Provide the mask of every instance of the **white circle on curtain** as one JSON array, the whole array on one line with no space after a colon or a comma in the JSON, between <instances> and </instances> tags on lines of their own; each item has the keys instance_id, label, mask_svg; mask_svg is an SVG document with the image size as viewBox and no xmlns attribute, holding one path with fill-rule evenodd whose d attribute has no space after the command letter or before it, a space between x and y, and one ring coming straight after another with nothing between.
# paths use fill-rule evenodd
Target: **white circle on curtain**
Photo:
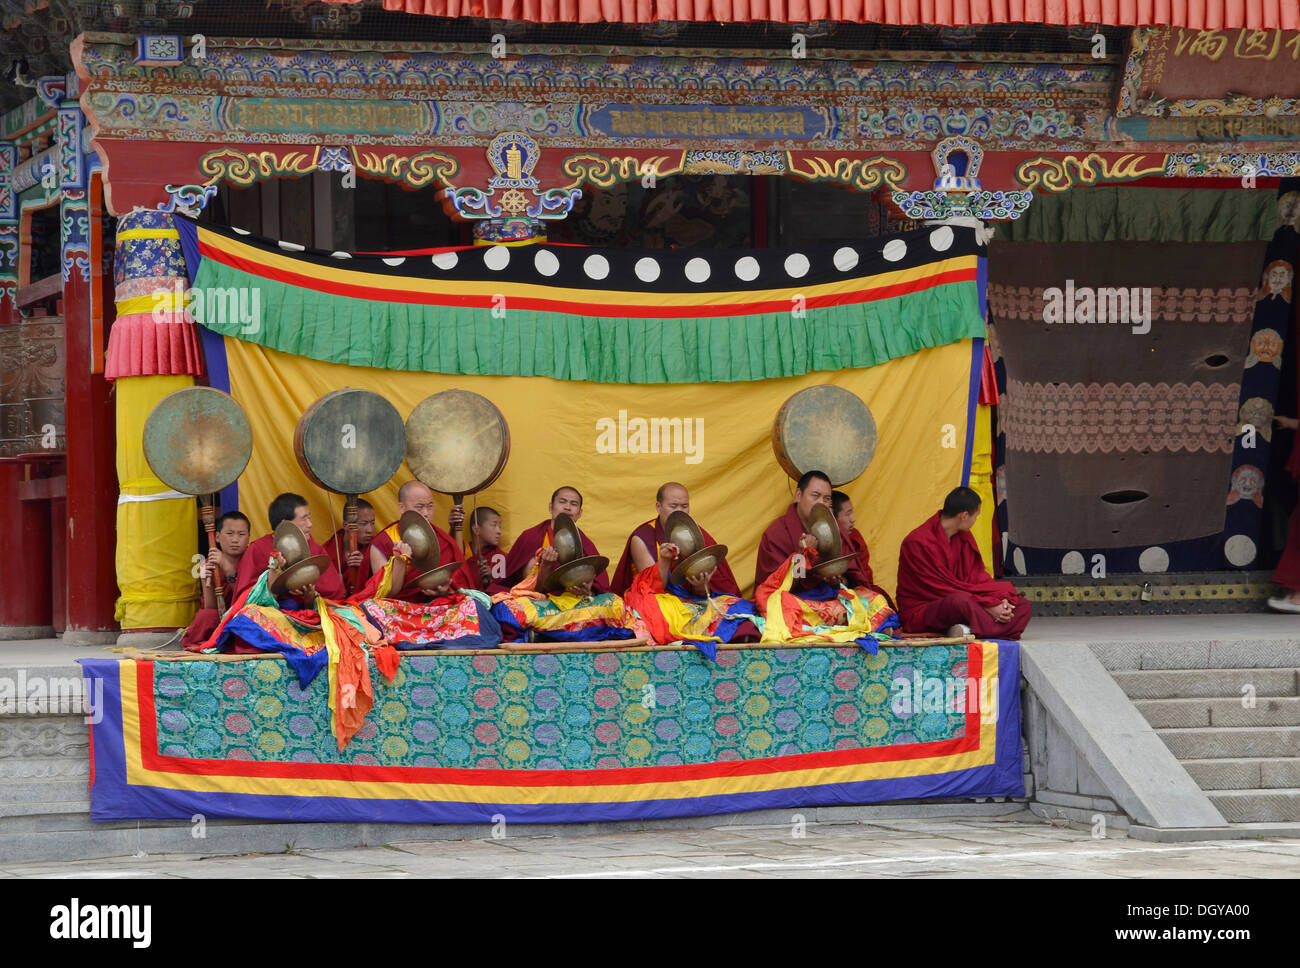
<instances>
[{"instance_id":1,"label":"white circle on curtain","mask_svg":"<svg viewBox=\"0 0 1300 968\"><path fill-rule=\"evenodd\" d=\"M352 259L352 254L342 251L335 251L331 253L333 258L342 259Z\"/></svg>"},{"instance_id":2,"label":"white circle on curtain","mask_svg":"<svg viewBox=\"0 0 1300 968\"><path fill-rule=\"evenodd\" d=\"M610 268L608 260L604 257L600 255L591 255L584 261L583 268L586 275L593 280L601 280L609 276Z\"/></svg>"},{"instance_id":3,"label":"white circle on curtain","mask_svg":"<svg viewBox=\"0 0 1300 968\"><path fill-rule=\"evenodd\" d=\"M788 275L794 278L801 278L809 271L810 263L807 257L801 253L793 253L784 260L784 268Z\"/></svg>"},{"instance_id":4,"label":"white circle on curtain","mask_svg":"<svg viewBox=\"0 0 1300 968\"><path fill-rule=\"evenodd\" d=\"M1072 575L1083 574L1085 570L1085 561L1083 555L1079 552L1075 551L1071 551L1064 555L1061 561L1061 574Z\"/></svg>"},{"instance_id":5,"label":"white circle on curtain","mask_svg":"<svg viewBox=\"0 0 1300 968\"><path fill-rule=\"evenodd\" d=\"M1139 569L1145 573L1167 572L1170 562L1168 552L1160 547L1154 546L1146 549L1139 555Z\"/></svg>"},{"instance_id":6,"label":"white circle on curtain","mask_svg":"<svg viewBox=\"0 0 1300 968\"><path fill-rule=\"evenodd\" d=\"M1023 551L1019 548L1015 548L1012 555L1013 566L1017 574L1026 575L1026 566Z\"/></svg>"},{"instance_id":7,"label":"white circle on curtain","mask_svg":"<svg viewBox=\"0 0 1300 968\"><path fill-rule=\"evenodd\" d=\"M1257 551L1256 546L1252 539L1244 535L1232 535L1225 543L1225 556L1232 565L1242 567L1251 563L1255 559Z\"/></svg>"},{"instance_id":8,"label":"white circle on curtain","mask_svg":"<svg viewBox=\"0 0 1300 968\"><path fill-rule=\"evenodd\" d=\"M688 280L697 283L702 283L708 280L711 274L711 267L707 260L703 258L698 257L689 260L685 267L685 274Z\"/></svg>"},{"instance_id":9,"label":"white circle on curtain","mask_svg":"<svg viewBox=\"0 0 1300 968\"><path fill-rule=\"evenodd\" d=\"M634 267L635 274L639 280L647 283L656 281L659 278L661 271L659 264L654 258L648 257L643 257L637 261Z\"/></svg>"},{"instance_id":10,"label":"white circle on curtain","mask_svg":"<svg viewBox=\"0 0 1300 968\"><path fill-rule=\"evenodd\" d=\"M836 251L833 257L833 263L836 269L843 271L848 271L856 267L859 261L859 255L857 251L850 247L842 247Z\"/></svg>"},{"instance_id":11,"label":"white circle on curtain","mask_svg":"<svg viewBox=\"0 0 1300 968\"><path fill-rule=\"evenodd\" d=\"M744 281L752 281L758 277L760 270L759 264L755 258L751 256L747 256L737 260L734 270L737 277Z\"/></svg>"},{"instance_id":12,"label":"white circle on curtain","mask_svg":"<svg viewBox=\"0 0 1300 968\"><path fill-rule=\"evenodd\" d=\"M902 260L907 255L907 245L904 240L896 238L891 240L883 247L882 252L883 257L888 261L895 262Z\"/></svg>"},{"instance_id":13,"label":"white circle on curtain","mask_svg":"<svg viewBox=\"0 0 1300 968\"><path fill-rule=\"evenodd\" d=\"M431 257L432 264L436 267L443 270L449 270L455 267L458 262L458 254L454 251L449 251L436 254Z\"/></svg>"},{"instance_id":14,"label":"white circle on curtain","mask_svg":"<svg viewBox=\"0 0 1300 968\"><path fill-rule=\"evenodd\" d=\"M929 240L932 248L936 251L945 251L950 248L954 240L954 233L950 226L940 226L930 233Z\"/></svg>"},{"instance_id":15,"label":"white circle on curtain","mask_svg":"<svg viewBox=\"0 0 1300 968\"><path fill-rule=\"evenodd\" d=\"M386 265L393 266L400 266L406 261L404 257L393 257L389 258L385 258L382 260Z\"/></svg>"},{"instance_id":16,"label":"white circle on curtain","mask_svg":"<svg viewBox=\"0 0 1300 968\"><path fill-rule=\"evenodd\" d=\"M545 276L549 277L554 275L558 272L560 265L559 261L556 255L548 250L543 249L537 251L534 259L534 263L536 271Z\"/></svg>"},{"instance_id":17,"label":"white circle on curtain","mask_svg":"<svg viewBox=\"0 0 1300 968\"><path fill-rule=\"evenodd\" d=\"M251 235L251 231L237 227L231 226L232 230L236 233L240 235L246 236Z\"/></svg>"},{"instance_id":18,"label":"white circle on curtain","mask_svg":"<svg viewBox=\"0 0 1300 968\"><path fill-rule=\"evenodd\" d=\"M484 265L494 271L502 271L510 262L510 248L502 245L493 245L488 248L483 257Z\"/></svg>"},{"instance_id":19,"label":"white circle on curtain","mask_svg":"<svg viewBox=\"0 0 1300 968\"><path fill-rule=\"evenodd\" d=\"M305 251L305 246L300 244L282 240L277 243L281 249L289 251Z\"/></svg>"}]
</instances>

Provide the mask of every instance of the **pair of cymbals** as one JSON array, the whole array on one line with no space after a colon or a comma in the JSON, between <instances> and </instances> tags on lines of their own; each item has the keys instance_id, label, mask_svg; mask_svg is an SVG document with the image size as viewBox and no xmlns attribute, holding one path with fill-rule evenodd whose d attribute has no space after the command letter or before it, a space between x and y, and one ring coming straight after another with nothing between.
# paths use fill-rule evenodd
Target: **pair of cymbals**
<instances>
[{"instance_id":1,"label":"pair of cymbals","mask_svg":"<svg viewBox=\"0 0 1300 968\"><path fill-rule=\"evenodd\" d=\"M270 584L270 591L277 598L306 585L314 585L331 563L326 555L311 555L308 539L297 525L290 521L283 521L277 526L273 535L274 548L284 557L285 566Z\"/></svg>"},{"instance_id":2,"label":"pair of cymbals","mask_svg":"<svg viewBox=\"0 0 1300 968\"><path fill-rule=\"evenodd\" d=\"M457 560L440 565L440 548L437 536L429 522L415 510L407 510L398 521L399 538L411 547L411 564L419 573L414 582L418 587L430 589L447 583L460 564Z\"/></svg>"},{"instance_id":3,"label":"pair of cymbals","mask_svg":"<svg viewBox=\"0 0 1300 968\"><path fill-rule=\"evenodd\" d=\"M561 594L574 586L593 580L608 568L609 558L600 555L582 556L583 547L581 535L573 518L565 512L558 513L552 523L552 547L556 550L559 560L547 579L544 590L551 594Z\"/></svg>"},{"instance_id":4,"label":"pair of cymbals","mask_svg":"<svg viewBox=\"0 0 1300 968\"><path fill-rule=\"evenodd\" d=\"M663 525L667 541L679 547L680 558L670 574L671 583L680 585L702 573L714 570L724 561L728 550L727 546L719 544L706 545L702 531L690 515L682 511L674 511Z\"/></svg>"},{"instance_id":5,"label":"pair of cymbals","mask_svg":"<svg viewBox=\"0 0 1300 968\"><path fill-rule=\"evenodd\" d=\"M818 504L813 507L808 532L817 539L818 563L808 570L822 578L837 578L846 572L855 558L854 554L842 555L842 538L838 523L830 509L823 504Z\"/></svg>"}]
</instances>

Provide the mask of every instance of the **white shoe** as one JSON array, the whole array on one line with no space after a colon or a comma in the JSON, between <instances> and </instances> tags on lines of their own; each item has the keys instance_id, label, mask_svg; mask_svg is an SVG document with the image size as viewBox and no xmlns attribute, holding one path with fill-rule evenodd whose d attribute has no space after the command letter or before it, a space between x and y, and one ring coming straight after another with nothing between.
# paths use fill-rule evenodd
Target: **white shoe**
<instances>
[{"instance_id":1,"label":"white shoe","mask_svg":"<svg viewBox=\"0 0 1300 968\"><path fill-rule=\"evenodd\" d=\"M960 623L952 625L947 631L947 637L964 637L971 634L971 630L969 626ZM1300 611L1300 607L1296 607L1296 611Z\"/></svg>"},{"instance_id":2,"label":"white shoe","mask_svg":"<svg viewBox=\"0 0 1300 968\"><path fill-rule=\"evenodd\" d=\"M1300 613L1300 603L1293 602L1287 597L1278 597L1268 599L1268 606L1277 611L1291 613Z\"/></svg>"}]
</instances>

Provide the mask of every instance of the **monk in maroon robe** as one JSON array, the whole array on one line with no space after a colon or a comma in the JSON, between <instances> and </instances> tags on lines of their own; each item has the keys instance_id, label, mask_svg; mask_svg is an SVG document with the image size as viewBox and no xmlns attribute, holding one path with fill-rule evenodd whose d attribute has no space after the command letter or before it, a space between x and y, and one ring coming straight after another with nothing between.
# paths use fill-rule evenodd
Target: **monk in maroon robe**
<instances>
[{"instance_id":1,"label":"monk in maroon robe","mask_svg":"<svg viewBox=\"0 0 1300 968\"><path fill-rule=\"evenodd\" d=\"M366 586L372 573L369 552L369 546L375 534L376 516L372 506L364 498L357 501L358 507L357 534L358 551L352 556L347 553L348 540L346 526L339 529L325 544L326 552L332 563L344 578L349 595L354 595ZM356 579L354 583L347 582L349 567L356 567Z\"/></svg>"},{"instance_id":2,"label":"monk in maroon robe","mask_svg":"<svg viewBox=\"0 0 1300 968\"><path fill-rule=\"evenodd\" d=\"M866 587L884 596L891 608L897 610L895 603L885 590L874 583L874 578L870 563L869 550L865 539L856 528L856 518L852 501L846 493L837 490L832 492L832 509L841 533L843 554L857 554L857 559L844 574L844 583L850 587Z\"/></svg>"},{"instance_id":3,"label":"monk in maroon robe","mask_svg":"<svg viewBox=\"0 0 1300 968\"><path fill-rule=\"evenodd\" d=\"M510 549L506 562L507 576L506 584L512 587L528 575L532 568L537 550L553 545L554 535L552 523L558 513L567 513L576 523L582 512L582 496L576 488L565 486L554 491L549 507L550 517L520 534ZM606 573L602 571L592 583L592 591L597 594L610 592L610 583ZM601 554L586 534L579 529L584 556L595 556Z\"/></svg>"},{"instance_id":4,"label":"monk in maroon robe","mask_svg":"<svg viewBox=\"0 0 1300 968\"><path fill-rule=\"evenodd\" d=\"M412 510L420 514L429 524L438 540L440 566L465 559L456 539L435 524L432 519L435 509L433 493L421 482L413 480L401 485L398 496L399 520L377 532L371 542L369 551L372 574L378 574L393 553L395 544L401 541L398 529L401 515ZM448 594L453 589L451 580L429 590L415 584L422 573L409 565L404 587L390 597L413 602L423 602L430 598ZM451 528L456 528L463 517L463 508L453 507L449 521Z\"/></svg>"},{"instance_id":5,"label":"monk in maroon robe","mask_svg":"<svg viewBox=\"0 0 1300 968\"><path fill-rule=\"evenodd\" d=\"M1287 594L1270 598L1267 604L1276 611L1300 613L1300 505L1290 515L1286 544L1274 572L1273 581L1286 590ZM1286 466L1287 471L1300 481L1300 434L1299 432ZM1283 429L1295 431L1300 427L1300 421L1293 417L1275 416L1273 421Z\"/></svg>"},{"instance_id":6,"label":"monk in maroon robe","mask_svg":"<svg viewBox=\"0 0 1300 968\"><path fill-rule=\"evenodd\" d=\"M667 542L664 527L669 516L677 510L689 514L689 494L684 486L673 481L660 486L656 496L656 517L638 526L629 537L611 583L611 590L623 597L638 573L648 567L654 566L659 559L659 548ZM708 583L708 592L740 596L740 591L728 563L724 560L718 566ZM707 531L700 527L706 546L717 543Z\"/></svg>"},{"instance_id":7,"label":"monk in maroon robe","mask_svg":"<svg viewBox=\"0 0 1300 968\"><path fill-rule=\"evenodd\" d=\"M216 524L215 542L204 565L202 606L187 627L182 640L182 646L189 651L198 651L220 622L223 613L218 609L212 575L216 569L220 569L225 583L225 603L228 608L234 601L239 567L249 545L250 523L247 517L237 510L224 513Z\"/></svg>"},{"instance_id":8,"label":"monk in maroon robe","mask_svg":"<svg viewBox=\"0 0 1300 968\"><path fill-rule=\"evenodd\" d=\"M465 563L454 575L452 581L453 588L473 588L491 595L510 591L505 582L507 575L507 554L499 546L502 533L502 517L494 508L481 506L476 508L470 516L470 556L466 558Z\"/></svg>"},{"instance_id":9,"label":"monk in maroon robe","mask_svg":"<svg viewBox=\"0 0 1300 968\"><path fill-rule=\"evenodd\" d=\"M969 631L982 638L1018 639L1031 617L1031 604L1008 582L994 580L984 567L976 541L969 531L979 516L981 500L973 490L959 486L947 496L943 508L905 538L900 549L897 598L904 629L913 632L945 632L956 635Z\"/></svg>"},{"instance_id":10,"label":"monk in maroon robe","mask_svg":"<svg viewBox=\"0 0 1300 968\"><path fill-rule=\"evenodd\" d=\"M809 471L802 476L795 491L795 499L783 515L771 524L762 535L757 555L755 581L756 589L793 554L801 550L801 539L807 535L812 511L817 504L832 506L832 487L828 478L819 471ZM831 583L809 572L805 577L794 579L792 589L795 593L824 591L833 587Z\"/></svg>"},{"instance_id":11,"label":"monk in maroon robe","mask_svg":"<svg viewBox=\"0 0 1300 968\"><path fill-rule=\"evenodd\" d=\"M270 558L275 552L273 530L283 521L292 520L308 539L309 555L327 555L327 550L311 537L312 522L310 508L305 498L292 492L279 495L271 504L268 515L272 533L263 536L252 543L242 557L232 599L254 584L267 568ZM322 597L333 600L342 600L348 597L343 581L336 567L330 565L316 582L315 589Z\"/></svg>"}]
</instances>

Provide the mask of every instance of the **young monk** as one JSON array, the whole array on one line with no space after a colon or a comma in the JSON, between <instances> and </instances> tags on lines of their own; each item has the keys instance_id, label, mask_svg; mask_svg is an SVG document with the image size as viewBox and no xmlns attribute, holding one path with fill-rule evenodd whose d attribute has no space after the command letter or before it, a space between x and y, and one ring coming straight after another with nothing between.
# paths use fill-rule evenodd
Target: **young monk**
<instances>
[{"instance_id":1,"label":"young monk","mask_svg":"<svg viewBox=\"0 0 1300 968\"><path fill-rule=\"evenodd\" d=\"M252 587L266 569L274 551L274 529L284 521L292 521L306 535L310 555L327 555L326 550L311 537L312 525L310 506L304 496L288 492L276 496L268 509L268 516L271 532L259 538L250 545L241 560L234 592L235 596ZM331 564L316 582L315 589L325 598L341 600L347 596L343 581L336 567Z\"/></svg>"},{"instance_id":2,"label":"young monk","mask_svg":"<svg viewBox=\"0 0 1300 968\"><path fill-rule=\"evenodd\" d=\"M656 517L638 526L628 538L621 558L615 570L610 588L617 594L625 595L637 574L659 561L659 548L667 541L664 527L669 517L677 511L689 514L689 494L684 485L669 481L657 490L655 507ZM740 592L729 565L724 560L712 574L707 587L710 592L738 596ZM717 543L707 531L703 531L705 546Z\"/></svg>"},{"instance_id":3,"label":"young monk","mask_svg":"<svg viewBox=\"0 0 1300 968\"><path fill-rule=\"evenodd\" d=\"M400 487L398 497L399 522L401 514L413 509L428 521L438 540L441 564L464 560L464 555L455 539L432 521L435 508L433 493L420 481L410 480ZM372 574L379 573L393 552L394 544L401 540L398 530L398 520L374 535L369 551ZM450 593L453 584L449 581L431 589L424 589L414 584L420 573L411 570L407 574L405 587L392 596L407 601L419 602ZM463 509L453 508L448 524L459 527L458 518L463 518Z\"/></svg>"},{"instance_id":4,"label":"young monk","mask_svg":"<svg viewBox=\"0 0 1300 968\"><path fill-rule=\"evenodd\" d=\"M857 554L858 559L848 570L844 576L845 583L851 586L863 586L884 595L891 608L895 607L893 600L884 589L875 583L870 563L869 550L865 539L856 528L856 518L852 501L846 493L837 490L832 492L832 511L840 528L842 541L842 550L844 554Z\"/></svg>"},{"instance_id":5,"label":"young monk","mask_svg":"<svg viewBox=\"0 0 1300 968\"><path fill-rule=\"evenodd\" d=\"M216 540L205 562L202 583L202 606L187 628L182 640L182 647L196 652L221 620L221 613L217 607L213 571L219 568L225 582L226 607L233 604L239 566L249 545L250 525L247 517L239 511L230 511L222 515L217 524Z\"/></svg>"},{"instance_id":6,"label":"young monk","mask_svg":"<svg viewBox=\"0 0 1300 968\"><path fill-rule=\"evenodd\" d=\"M802 475L797 484L793 502L782 516L770 524L761 537L756 563L755 586L759 586L792 555L800 551L802 538L809 538L804 544L812 547L816 542L808 532L813 508L818 504L832 507L832 486L828 477L822 471L812 470ZM825 580L809 573L806 578L795 579L793 587L797 592L829 585Z\"/></svg>"},{"instance_id":7,"label":"young monk","mask_svg":"<svg viewBox=\"0 0 1300 968\"><path fill-rule=\"evenodd\" d=\"M575 487L562 486L553 493L549 506L549 516L538 524L520 534L512 546L506 561L507 578L506 583L510 587L525 579L533 568L538 549L550 547L554 537L552 523L557 514L566 513L576 522L581 516L583 509L583 497ZM601 572L592 583L592 590L598 594L607 593L611 588L606 572ZM595 556L600 554L595 545L586 534L579 529L584 556Z\"/></svg>"},{"instance_id":8,"label":"young monk","mask_svg":"<svg viewBox=\"0 0 1300 968\"><path fill-rule=\"evenodd\" d=\"M490 595L508 591L510 587L505 584L507 554L499 548L502 532L502 519L500 513L490 507L482 506L474 509L469 518L470 528L470 556L452 578L452 585L456 588L475 588Z\"/></svg>"},{"instance_id":9,"label":"young monk","mask_svg":"<svg viewBox=\"0 0 1300 968\"><path fill-rule=\"evenodd\" d=\"M375 534L376 516L372 505L364 499L358 498L357 539L358 551L349 555L346 550L348 545L346 526L340 528L325 545L327 553L333 565L344 577L346 583L348 569L357 568L355 582L347 586L348 594L354 594L365 587L371 574L369 546Z\"/></svg>"},{"instance_id":10,"label":"young monk","mask_svg":"<svg viewBox=\"0 0 1300 968\"><path fill-rule=\"evenodd\" d=\"M969 532L980 515L981 499L968 487L958 487L948 494L942 508L905 538L900 549L897 596L904 628L913 632L946 632L954 636L974 632L975 636L1018 640L1031 616L1031 604L1008 582L994 580L985 569L974 537Z\"/></svg>"}]
</instances>

